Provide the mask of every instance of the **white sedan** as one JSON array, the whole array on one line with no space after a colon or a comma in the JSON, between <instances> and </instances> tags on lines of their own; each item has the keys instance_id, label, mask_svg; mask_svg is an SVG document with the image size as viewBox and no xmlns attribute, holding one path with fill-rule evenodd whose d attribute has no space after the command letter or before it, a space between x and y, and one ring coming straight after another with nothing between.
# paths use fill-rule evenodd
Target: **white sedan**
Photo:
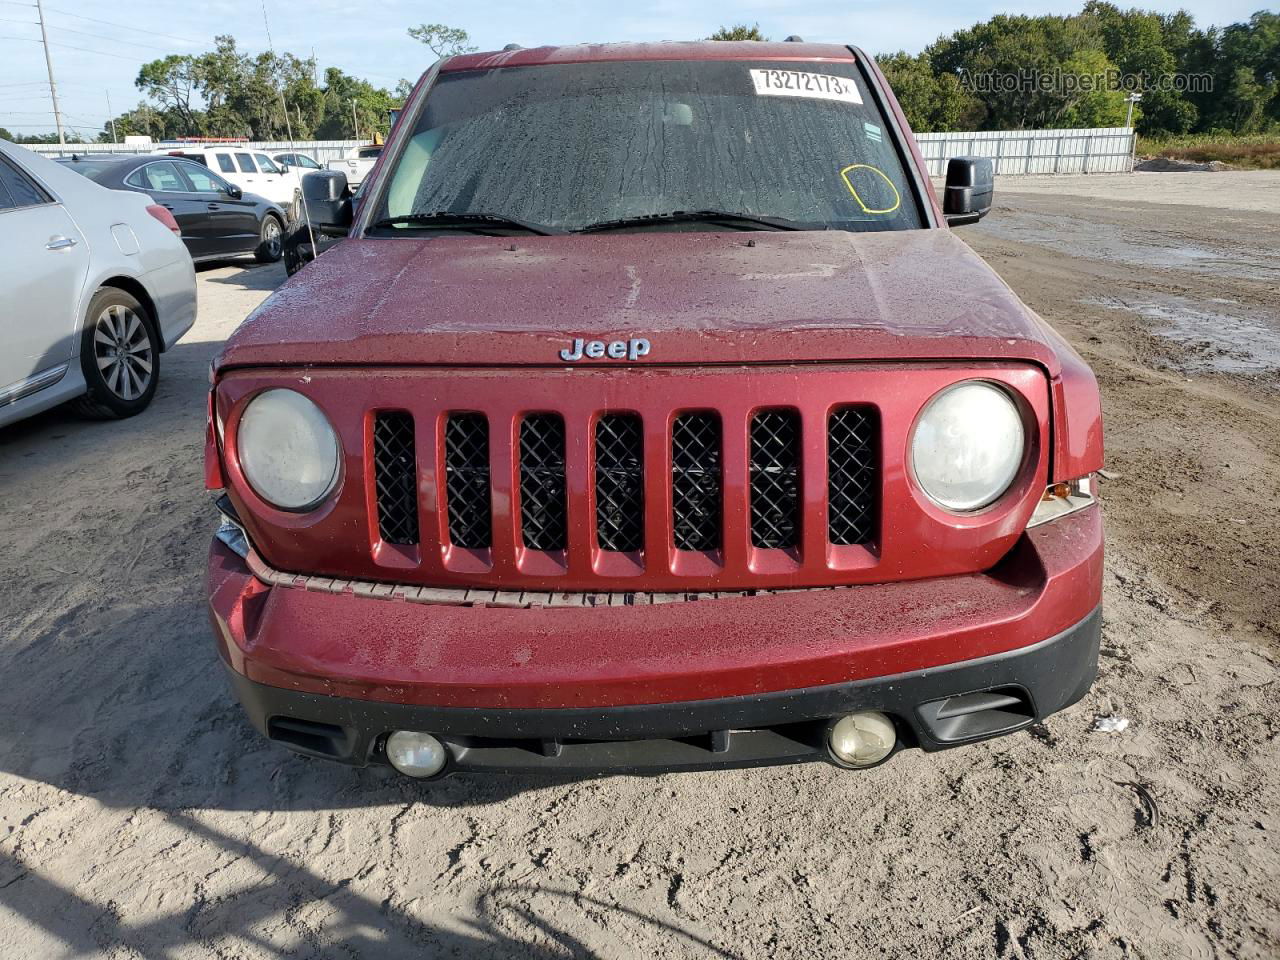
<instances>
[{"instance_id":1,"label":"white sedan","mask_svg":"<svg viewBox=\"0 0 1280 960\"><path fill-rule=\"evenodd\" d=\"M57 163L0 139L0 287L6 307L0 311L0 427L69 400L86 416L101 419L131 417L146 408L154 395L160 371L160 358L194 323L196 312L195 270L171 214L145 194L109 190Z\"/></svg>"}]
</instances>

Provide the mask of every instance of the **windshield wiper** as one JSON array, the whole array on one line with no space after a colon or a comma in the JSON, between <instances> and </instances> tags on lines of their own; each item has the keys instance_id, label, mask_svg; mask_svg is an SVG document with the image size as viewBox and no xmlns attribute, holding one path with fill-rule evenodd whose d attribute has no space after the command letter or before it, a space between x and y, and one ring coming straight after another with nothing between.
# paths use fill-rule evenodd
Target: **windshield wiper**
<instances>
[{"instance_id":1,"label":"windshield wiper","mask_svg":"<svg viewBox=\"0 0 1280 960\"><path fill-rule=\"evenodd\" d=\"M479 212L457 212L440 211L429 213L415 213L383 218L371 224L370 229L408 226L417 229L467 229L478 231L485 227L498 228L513 228L544 236L564 234L565 230L545 225L538 224L503 215Z\"/></svg>"},{"instance_id":2,"label":"windshield wiper","mask_svg":"<svg viewBox=\"0 0 1280 960\"><path fill-rule=\"evenodd\" d=\"M746 228L766 228L778 230L797 230L814 229L812 225L784 218L754 215L713 210L675 211L669 213L649 214L596 222L575 231L580 233L595 232L664 223L695 222L716 222Z\"/></svg>"}]
</instances>

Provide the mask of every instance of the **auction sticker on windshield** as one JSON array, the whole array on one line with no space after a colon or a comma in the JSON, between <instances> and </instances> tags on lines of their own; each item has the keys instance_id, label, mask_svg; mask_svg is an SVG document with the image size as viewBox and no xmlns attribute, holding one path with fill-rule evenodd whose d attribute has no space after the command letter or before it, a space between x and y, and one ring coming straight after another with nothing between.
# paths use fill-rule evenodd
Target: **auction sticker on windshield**
<instances>
[{"instance_id":1,"label":"auction sticker on windshield","mask_svg":"<svg viewBox=\"0 0 1280 960\"><path fill-rule=\"evenodd\" d=\"M852 80L827 74L777 69L750 69L756 95L785 96L831 100L856 104L863 104L861 96Z\"/></svg>"}]
</instances>

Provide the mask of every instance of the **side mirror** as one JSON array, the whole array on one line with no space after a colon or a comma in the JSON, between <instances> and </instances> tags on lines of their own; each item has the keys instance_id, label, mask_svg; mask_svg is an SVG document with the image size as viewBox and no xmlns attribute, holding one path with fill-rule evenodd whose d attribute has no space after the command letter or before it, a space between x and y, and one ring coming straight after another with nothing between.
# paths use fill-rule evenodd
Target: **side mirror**
<instances>
[{"instance_id":1,"label":"side mirror","mask_svg":"<svg viewBox=\"0 0 1280 960\"><path fill-rule=\"evenodd\" d=\"M238 200L243 199L243 190L239 186L229 183L226 192L231 199Z\"/></svg>"},{"instance_id":2,"label":"side mirror","mask_svg":"<svg viewBox=\"0 0 1280 960\"><path fill-rule=\"evenodd\" d=\"M330 236L341 236L347 233L353 222L352 197L345 174L338 171L319 171L306 174L302 179L301 191L306 210L303 219L309 221L312 230Z\"/></svg>"},{"instance_id":3,"label":"side mirror","mask_svg":"<svg viewBox=\"0 0 1280 960\"><path fill-rule=\"evenodd\" d=\"M290 169L290 164L277 162L278 170L283 174L287 174Z\"/></svg>"},{"instance_id":4,"label":"side mirror","mask_svg":"<svg viewBox=\"0 0 1280 960\"><path fill-rule=\"evenodd\" d=\"M993 162L988 158L976 157L954 157L948 163L943 202L943 209L948 225L953 227L978 222L991 208L994 184Z\"/></svg>"}]
</instances>

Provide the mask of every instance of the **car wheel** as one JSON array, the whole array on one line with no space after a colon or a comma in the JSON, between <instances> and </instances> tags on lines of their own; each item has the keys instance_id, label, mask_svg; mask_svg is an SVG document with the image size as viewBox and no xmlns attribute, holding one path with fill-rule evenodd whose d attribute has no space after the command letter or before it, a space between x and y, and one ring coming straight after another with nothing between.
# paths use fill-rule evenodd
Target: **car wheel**
<instances>
[{"instance_id":1,"label":"car wheel","mask_svg":"<svg viewBox=\"0 0 1280 960\"><path fill-rule=\"evenodd\" d=\"M142 412L151 402L158 384L160 344L153 321L148 312L132 295L115 288L104 288L96 293L90 302L82 335L80 358L88 393L74 404L81 415L94 419L117 419L130 417Z\"/></svg>"},{"instance_id":2,"label":"car wheel","mask_svg":"<svg viewBox=\"0 0 1280 960\"><path fill-rule=\"evenodd\" d=\"M289 216L292 222L296 222L303 218L303 201L301 191L295 191L294 197Z\"/></svg>"},{"instance_id":3,"label":"car wheel","mask_svg":"<svg viewBox=\"0 0 1280 960\"><path fill-rule=\"evenodd\" d=\"M273 214L267 214L263 219L260 230L260 242L254 253L256 260L261 263L271 263L279 261L282 255L283 247L283 226L279 218Z\"/></svg>"}]
</instances>

